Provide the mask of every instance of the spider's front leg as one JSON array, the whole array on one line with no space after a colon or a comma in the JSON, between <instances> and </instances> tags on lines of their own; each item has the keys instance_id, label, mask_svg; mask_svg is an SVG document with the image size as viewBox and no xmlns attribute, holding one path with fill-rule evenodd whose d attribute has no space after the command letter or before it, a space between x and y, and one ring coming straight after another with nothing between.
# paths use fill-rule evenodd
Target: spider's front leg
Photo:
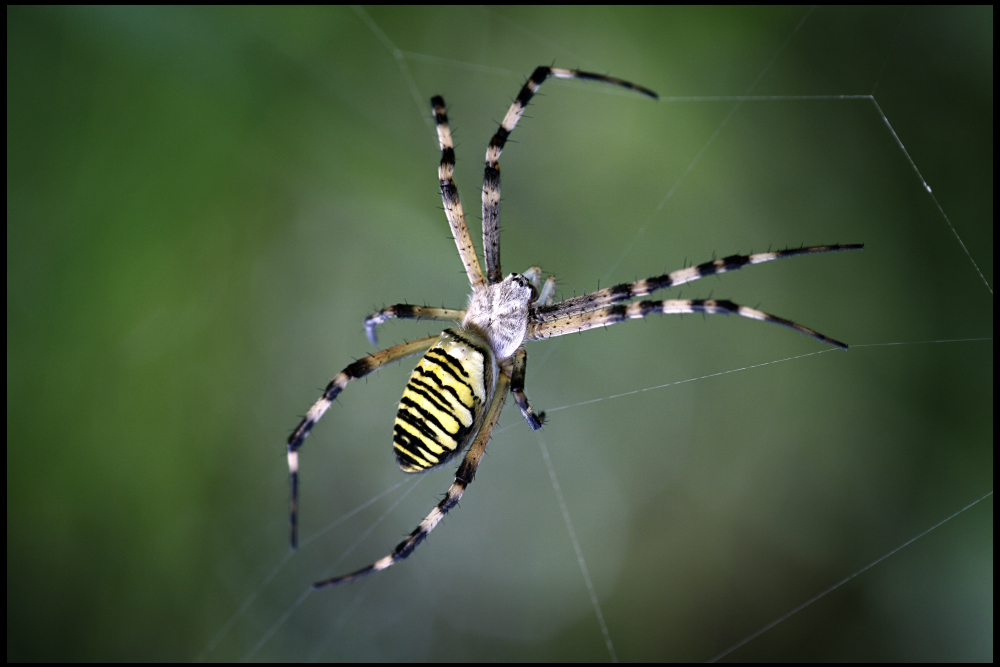
<instances>
[{"instance_id":1,"label":"spider's front leg","mask_svg":"<svg viewBox=\"0 0 1000 667\"><path fill-rule=\"evenodd\" d=\"M631 283L625 283L568 299L557 304L544 304L537 308L535 315L538 321L560 320L567 317L581 314L650 294L655 291L678 286L704 278L779 259L805 255L864 249L864 244L836 244L832 245L806 247L746 255L733 255Z\"/></svg>"},{"instance_id":2,"label":"spider's front leg","mask_svg":"<svg viewBox=\"0 0 1000 667\"><path fill-rule=\"evenodd\" d=\"M335 376L325 389L322 396L309 410L288 438L288 460L291 492L290 509L290 533L291 547L295 550L297 543L298 451L314 426L349 382L365 376L383 366L428 349L438 340L439 336L431 336L388 348L355 361Z\"/></svg>"},{"instance_id":3,"label":"spider's front leg","mask_svg":"<svg viewBox=\"0 0 1000 667\"><path fill-rule=\"evenodd\" d=\"M728 300L700 299L694 300L672 299L659 301L643 301L609 306L585 313L546 321L534 321L529 324L525 340L541 340L573 333L580 333L594 328L605 327L632 319L641 319L651 314L687 314L694 313L734 315L780 325L797 331L829 345L847 350L848 345L792 321L751 308L739 305Z\"/></svg>"},{"instance_id":4,"label":"spider's front leg","mask_svg":"<svg viewBox=\"0 0 1000 667\"><path fill-rule=\"evenodd\" d=\"M439 184L446 215L463 264L472 287L478 289L486 284L478 258L470 237L457 187L453 179L455 166L454 146L443 98L435 95L431 100L442 157L439 166Z\"/></svg>"},{"instance_id":5,"label":"spider's front leg","mask_svg":"<svg viewBox=\"0 0 1000 667\"><path fill-rule=\"evenodd\" d=\"M513 358L513 367L511 381L511 392L515 401L532 430L540 430L546 416L544 412L535 413L529 404L524 391L524 386L526 370L526 350L522 344L516 351Z\"/></svg>"},{"instance_id":6,"label":"spider's front leg","mask_svg":"<svg viewBox=\"0 0 1000 667\"><path fill-rule=\"evenodd\" d=\"M398 318L409 319L447 321L461 322L467 312L463 310L410 305L406 304L396 304L382 309L376 313L367 317L364 323L367 336L372 345L377 345L376 330L377 326L390 319Z\"/></svg>"},{"instance_id":7,"label":"spider's front leg","mask_svg":"<svg viewBox=\"0 0 1000 667\"><path fill-rule=\"evenodd\" d=\"M355 580L373 572L385 569L409 556L451 509L457 505L467 487L472 481L503 407L511 381L505 370L499 374L493 400L482 426L456 473L455 479L443 499L405 540L398 545L391 554L356 572L315 583L312 587L319 588L335 585Z\"/></svg>"}]
</instances>

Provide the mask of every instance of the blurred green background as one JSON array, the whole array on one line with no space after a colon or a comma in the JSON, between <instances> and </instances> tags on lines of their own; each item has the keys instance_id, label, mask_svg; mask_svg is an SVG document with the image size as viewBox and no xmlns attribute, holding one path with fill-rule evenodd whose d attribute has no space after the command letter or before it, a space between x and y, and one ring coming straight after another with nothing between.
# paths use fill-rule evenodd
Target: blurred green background
<instances>
[{"instance_id":1,"label":"blurred green background","mask_svg":"<svg viewBox=\"0 0 1000 667\"><path fill-rule=\"evenodd\" d=\"M36 9L7 8L7 660L398 660L606 660L608 654L542 454L546 445L619 659L704 661L993 488L993 295L993 188L993 9L830 9L801 9ZM536 263L558 276L563 297L727 254L806 243L865 242L865 252L788 260L684 287L683 296L728 298L799 321L858 347L842 354L780 328L720 317L657 318L529 346L528 395L552 416L539 441L509 402L479 474L458 508L408 561L362 583L299 598L310 582L381 558L423 517L450 482L452 467L426 475L414 490L390 454L391 420L412 360L349 388L303 448L301 518L305 539L382 493L288 559L285 437L325 384L347 362L371 351L360 323L375 307L405 301L462 306L468 288L436 192L437 149L425 100L444 94L457 138L458 180L475 233L484 146L528 72L548 62L606 72L649 86L666 98L658 103L594 84L547 82L503 155L503 267L509 273ZM993 501L991 497L731 654L741 660L993 660ZM756 95L873 95L983 273L981 279L870 99L732 100L751 91ZM391 322L381 329L385 346L441 329L433 323Z\"/></svg>"}]
</instances>

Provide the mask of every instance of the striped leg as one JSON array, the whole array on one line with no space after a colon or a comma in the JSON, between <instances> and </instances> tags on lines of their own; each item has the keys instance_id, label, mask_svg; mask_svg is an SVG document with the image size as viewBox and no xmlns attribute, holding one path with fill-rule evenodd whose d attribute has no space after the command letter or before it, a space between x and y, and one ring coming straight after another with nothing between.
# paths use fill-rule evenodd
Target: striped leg
<instances>
[{"instance_id":1,"label":"striped leg","mask_svg":"<svg viewBox=\"0 0 1000 667\"><path fill-rule=\"evenodd\" d=\"M441 96L435 96L431 100L442 156L439 168L439 184L446 215L461 258L472 287L476 289L483 286L485 282L476 251L471 241L457 187L453 179L455 162L454 147L446 112L444 100Z\"/></svg>"},{"instance_id":2,"label":"striped leg","mask_svg":"<svg viewBox=\"0 0 1000 667\"><path fill-rule=\"evenodd\" d=\"M592 73L543 66L536 68L515 99L487 148L482 199L484 253L487 271L487 279L492 284L502 280L500 263L499 238L500 172L498 161L507 140L517 124L530 100L549 76L560 78L574 78L598 81L631 89L657 99L657 95L648 89L623 80Z\"/></svg>"},{"instance_id":3,"label":"striped leg","mask_svg":"<svg viewBox=\"0 0 1000 667\"><path fill-rule=\"evenodd\" d=\"M465 315L466 311L453 309L416 306L405 304L399 304L386 307L376 313L367 317L364 323L367 336L372 345L377 345L376 332L377 326L390 319L399 318L408 319L448 321L461 322Z\"/></svg>"},{"instance_id":4,"label":"striped leg","mask_svg":"<svg viewBox=\"0 0 1000 667\"><path fill-rule=\"evenodd\" d=\"M714 314L734 314L756 320L773 323L788 327L826 343L847 350L847 345L794 322L725 300L709 300L679 300L645 301L609 306L587 313L569 316L556 320L529 324L526 340L539 340L611 325L630 319L640 319L654 313L673 314L699 313Z\"/></svg>"},{"instance_id":5,"label":"striped leg","mask_svg":"<svg viewBox=\"0 0 1000 667\"><path fill-rule=\"evenodd\" d=\"M632 283L624 283L588 294L566 300L557 304L540 307L536 311L537 319L547 321L592 311L605 306L630 300L636 297L648 295L654 291L692 282L704 277L737 270L745 266L763 263L782 258L800 255L863 249L864 244L846 244L808 247L747 255L734 255Z\"/></svg>"},{"instance_id":6,"label":"striped leg","mask_svg":"<svg viewBox=\"0 0 1000 667\"><path fill-rule=\"evenodd\" d=\"M405 540L399 544L391 554L356 572L315 583L313 588L320 588L355 580L373 572L385 569L409 556L451 509L455 507L473 478L478 467L504 404L510 380L506 374L500 373L492 404L480 430L456 473L455 479L443 499Z\"/></svg>"},{"instance_id":7,"label":"striped leg","mask_svg":"<svg viewBox=\"0 0 1000 667\"><path fill-rule=\"evenodd\" d=\"M513 369L511 381L511 393L515 401L532 430L537 430L541 428L545 418L545 412L535 413L529 404L524 391L524 387L526 368L526 350L522 344L515 352L513 360Z\"/></svg>"},{"instance_id":8,"label":"striped leg","mask_svg":"<svg viewBox=\"0 0 1000 667\"><path fill-rule=\"evenodd\" d=\"M297 504L298 482L298 450L312 429L339 394L350 381L358 379L387 364L428 349L439 339L438 335L401 344L359 359L344 369L329 383L320 399L313 405L288 438L288 460L291 490L290 513L291 545L294 550L297 545Z\"/></svg>"}]
</instances>

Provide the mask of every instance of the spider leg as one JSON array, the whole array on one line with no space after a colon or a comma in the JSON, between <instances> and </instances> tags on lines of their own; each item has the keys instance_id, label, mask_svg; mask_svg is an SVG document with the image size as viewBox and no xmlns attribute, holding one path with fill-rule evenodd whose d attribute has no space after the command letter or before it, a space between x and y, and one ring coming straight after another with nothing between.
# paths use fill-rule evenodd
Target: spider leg
<instances>
[{"instance_id":1,"label":"spider leg","mask_svg":"<svg viewBox=\"0 0 1000 667\"><path fill-rule=\"evenodd\" d=\"M526 350L522 344L515 352L513 360L513 369L511 381L511 393L515 401L532 430L537 430L541 428L545 418L545 412L535 413L529 404L524 391L524 387L526 368Z\"/></svg>"},{"instance_id":2,"label":"spider leg","mask_svg":"<svg viewBox=\"0 0 1000 667\"><path fill-rule=\"evenodd\" d=\"M695 313L699 312L709 314L734 314L752 319L777 324L788 327L835 347L847 349L847 345L794 322L725 300L683 300L645 301L609 306L587 313L568 316L555 320L529 323L526 340L539 340L578 332L619 323L629 319L640 319L654 313L673 314Z\"/></svg>"},{"instance_id":3,"label":"spider leg","mask_svg":"<svg viewBox=\"0 0 1000 667\"><path fill-rule=\"evenodd\" d=\"M455 479L443 499L405 540L398 545L391 554L356 572L314 583L313 588L319 588L335 585L355 580L373 572L385 569L399 561L408 557L445 516L459 501L475 474L504 404L511 379L504 373L500 373L493 400L482 426L456 473Z\"/></svg>"},{"instance_id":4,"label":"spider leg","mask_svg":"<svg viewBox=\"0 0 1000 667\"><path fill-rule=\"evenodd\" d=\"M350 381L358 379L387 364L428 349L438 340L439 336L431 336L398 345L364 357L351 364L335 376L325 389L320 399L313 405L288 438L288 460L291 492L290 515L291 546L295 550L297 543L298 451L309 433L338 395Z\"/></svg>"},{"instance_id":5,"label":"spider leg","mask_svg":"<svg viewBox=\"0 0 1000 667\"><path fill-rule=\"evenodd\" d=\"M372 345L377 345L376 332L377 326L390 319L398 318L407 319L450 321L460 322L464 318L466 311L453 309L418 306L403 304L396 304L382 309L366 318L364 323L367 336Z\"/></svg>"},{"instance_id":6,"label":"spider leg","mask_svg":"<svg viewBox=\"0 0 1000 667\"><path fill-rule=\"evenodd\" d=\"M478 258L469 233L458 191L453 179L455 163L454 147L443 98L438 95L430 100L435 119L442 156L439 168L439 184L446 215L461 258L472 287L476 289L486 284Z\"/></svg>"},{"instance_id":7,"label":"spider leg","mask_svg":"<svg viewBox=\"0 0 1000 667\"><path fill-rule=\"evenodd\" d=\"M737 270L745 266L763 263L778 259L800 255L863 249L864 244L847 244L806 247L802 248L746 255L734 255L631 283L625 283L566 300L554 305L546 305L536 309L537 318L544 321L558 319L595 310L599 308L649 294L655 291L692 282L704 277Z\"/></svg>"},{"instance_id":8,"label":"spider leg","mask_svg":"<svg viewBox=\"0 0 1000 667\"><path fill-rule=\"evenodd\" d=\"M655 99L659 99L655 93L645 88L620 79L587 72L542 66L536 68L522 88L505 116L487 148L482 197L484 255L487 269L487 279L491 285L501 281L499 223L500 189L500 172L498 160L511 133L516 126L529 102L549 75L558 78L576 78L602 82L637 91Z\"/></svg>"}]
</instances>

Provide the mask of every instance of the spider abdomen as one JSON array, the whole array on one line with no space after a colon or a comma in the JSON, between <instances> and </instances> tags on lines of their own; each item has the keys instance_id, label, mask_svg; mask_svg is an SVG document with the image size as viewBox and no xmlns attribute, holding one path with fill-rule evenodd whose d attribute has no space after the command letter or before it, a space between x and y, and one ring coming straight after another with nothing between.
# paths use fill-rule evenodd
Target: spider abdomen
<instances>
[{"instance_id":1,"label":"spider abdomen","mask_svg":"<svg viewBox=\"0 0 1000 667\"><path fill-rule=\"evenodd\" d=\"M420 472L442 465L464 449L478 431L494 391L498 370L495 358L487 343L475 333L456 328L444 331L438 340L419 362L410 377L400 402L394 426L393 445L398 465L405 472Z\"/></svg>"}]
</instances>

